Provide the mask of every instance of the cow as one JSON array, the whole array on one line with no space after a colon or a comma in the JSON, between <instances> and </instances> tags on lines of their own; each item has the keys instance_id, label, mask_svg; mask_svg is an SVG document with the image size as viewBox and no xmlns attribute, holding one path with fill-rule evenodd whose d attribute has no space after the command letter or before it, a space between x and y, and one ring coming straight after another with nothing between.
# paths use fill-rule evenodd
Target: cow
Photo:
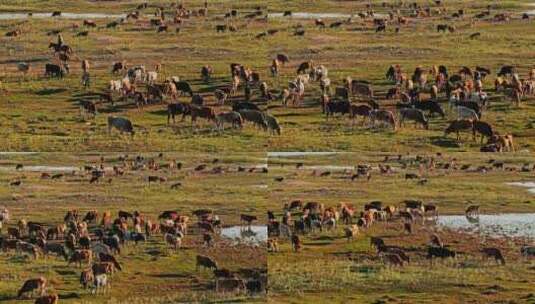
<instances>
[{"instance_id":1,"label":"cow","mask_svg":"<svg viewBox=\"0 0 535 304\"><path fill-rule=\"evenodd\" d=\"M248 121L252 122L255 126L261 128L265 131L269 130L268 129L268 125L264 113L257 110L250 110L244 109L238 111L242 117L244 121Z\"/></svg>"},{"instance_id":2,"label":"cow","mask_svg":"<svg viewBox=\"0 0 535 304\"><path fill-rule=\"evenodd\" d=\"M476 140L476 135L478 132L481 136L481 142L482 144L485 137L489 140L493 137L494 133L492 126L488 123L481 121L474 121L473 124L473 139Z\"/></svg>"},{"instance_id":3,"label":"cow","mask_svg":"<svg viewBox=\"0 0 535 304\"><path fill-rule=\"evenodd\" d=\"M182 237L183 237L182 233L180 233L177 235L169 233L167 233L164 235L164 239L166 243L170 245L176 250L181 248L182 242Z\"/></svg>"},{"instance_id":4,"label":"cow","mask_svg":"<svg viewBox=\"0 0 535 304\"><path fill-rule=\"evenodd\" d=\"M501 252L498 248L489 247L487 248L483 248L481 251L485 259L492 258L494 258L496 262L502 265L505 265L505 260Z\"/></svg>"},{"instance_id":5,"label":"cow","mask_svg":"<svg viewBox=\"0 0 535 304\"><path fill-rule=\"evenodd\" d=\"M24 282L23 286L20 288L17 294L17 298L21 299L22 295L23 295L28 293L33 294L36 290L40 292L41 296L42 295L46 292L47 280L47 279L43 277L41 277L34 279L30 279Z\"/></svg>"},{"instance_id":6,"label":"cow","mask_svg":"<svg viewBox=\"0 0 535 304\"><path fill-rule=\"evenodd\" d=\"M83 249L81 250L75 250L69 259L68 264L69 265L73 263L78 263L79 267L81 267L83 262L85 261L88 265L90 265L92 261L92 250Z\"/></svg>"},{"instance_id":7,"label":"cow","mask_svg":"<svg viewBox=\"0 0 535 304\"><path fill-rule=\"evenodd\" d=\"M94 117L97 113L96 105L93 101L85 100L81 100L80 103L80 107L81 113L86 113Z\"/></svg>"},{"instance_id":8,"label":"cow","mask_svg":"<svg viewBox=\"0 0 535 304\"><path fill-rule=\"evenodd\" d=\"M351 239L352 241L358 234L358 227L357 225L353 225L350 227L345 227L344 230L345 238L346 236L348 243Z\"/></svg>"},{"instance_id":9,"label":"cow","mask_svg":"<svg viewBox=\"0 0 535 304\"><path fill-rule=\"evenodd\" d=\"M230 123L234 129L235 128L237 127L241 129L243 124L243 119L240 113L233 111L229 111L231 112L226 112L217 114L215 118L216 124L217 128L221 130L225 129L224 128L224 124L226 123Z\"/></svg>"},{"instance_id":10,"label":"cow","mask_svg":"<svg viewBox=\"0 0 535 304\"><path fill-rule=\"evenodd\" d=\"M52 76L56 77L63 78L65 74L65 71L61 66L53 64L46 64L45 67L45 76L51 77Z\"/></svg>"},{"instance_id":11,"label":"cow","mask_svg":"<svg viewBox=\"0 0 535 304\"><path fill-rule=\"evenodd\" d=\"M491 144L496 144L500 152L507 150L508 151L515 151L513 140L513 136L512 134L500 135L495 133L490 137L489 142Z\"/></svg>"},{"instance_id":12,"label":"cow","mask_svg":"<svg viewBox=\"0 0 535 304\"><path fill-rule=\"evenodd\" d=\"M429 127L429 122L425 115L421 110L417 109L407 108L405 108L400 110L400 127L404 125L403 124L406 119L415 121L415 123L419 123L420 124L427 130Z\"/></svg>"},{"instance_id":13,"label":"cow","mask_svg":"<svg viewBox=\"0 0 535 304\"><path fill-rule=\"evenodd\" d=\"M210 269L218 269L218 264L211 258L207 256L197 255L196 258L196 270L198 271L200 266L201 267L202 267Z\"/></svg>"},{"instance_id":14,"label":"cow","mask_svg":"<svg viewBox=\"0 0 535 304\"><path fill-rule=\"evenodd\" d=\"M95 21L91 20L89 20L85 19L84 21L83 19L83 26L91 27L95 28L97 25Z\"/></svg>"},{"instance_id":15,"label":"cow","mask_svg":"<svg viewBox=\"0 0 535 304\"><path fill-rule=\"evenodd\" d=\"M264 118L267 124L267 126L271 133L274 134L281 135L281 128L277 120L274 116L268 114L264 114Z\"/></svg>"},{"instance_id":16,"label":"cow","mask_svg":"<svg viewBox=\"0 0 535 304\"><path fill-rule=\"evenodd\" d=\"M456 252L444 247L442 247L428 246L427 251L427 259L428 259L432 262L434 257L438 257L443 259L448 258L455 258L456 256Z\"/></svg>"},{"instance_id":17,"label":"cow","mask_svg":"<svg viewBox=\"0 0 535 304\"><path fill-rule=\"evenodd\" d=\"M445 129L445 135L446 137L451 133L455 132L457 136L457 140L460 140L460 133L461 131L465 131L469 132L473 131L473 122L470 120L456 120L452 122L451 122L449 126Z\"/></svg>"},{"instance_id":18,"label":"cow","mask_svg":"<svg viewBox=\"0 0 535 304\"><path fill-rule=\"evenodd\" d=\"M167 122L169 125L171 117L173 121L173 123L177 122L175 120L175 116L179 114L182 114L182 120L184 120L186 116L187 115L191 115L191 105L187 103L185 103L179 102L181 103L168 104L167 109Z\"/></svg>"},{"instance_id":19,"label":"cow","mask_svg":"<svg viewBox=\"0 0 535 304\"><path fill-rule=\"evenodd\" d=\"M352 123L354 124L357 116L362 116L364 120L363 119L363 123L368 118L370 114L373 109L368 105L364 104L360 104L356 105L351 104L350 107L349 112L351 120L352 118Z\"/></svg>"},{"instance_id":20,"label":"cow","mask_svg":"<svg viewBox=\"0 0 535 304\"><path fill-rule=\"evenodd\" d=\"M109 262L102 262L98 263L93 263L91 267L93 274L96 276L103 274L108 274L113 275L114 271L115 271L114 264Z\"/></svg>"},{"instance_id":21,"label":"cow","mask_svg":"<svg viewBox=\"0 0 535 304\"><path fill-rule=\"evenodd\" d=\"M135 133L132 123L129 119L121 117L109 116L108 119L108 134L111 134L112 127L118 130L121 134L124 133L129 133L133 137Z\"/></svg>"},{"instance_id":22,"label":"cow","mask_svg":"<svg viewBox=\"0 0 535 304\"><path fill-rule=\"evenodd\" d=\"M120 62L115 62L112 66L112 73L114 74L121 71L125 70L127 67L126 62L124 61Z\"/></svg>"},{"instance_id":23,"label":"cow","mask_svg":"<svg viewBox=\"0 0 535 304\"><path fill-rule=\"evenodd\" d=\"M202 118L215 122L216 115L214 109L210 107L204 106L196 106L192 105L190 110L191 112L191 121L193 126L196 122L198 118Z\"/></svg>"},{"instance_id":24,"label":"cow","mask_svg":"<svg viewBox=\"0 0 535 304\"><path fill-rule=\"evenodd\" d=\"M84 270L83 270L80 275L80 283L84 289L87 289L92 282L93 284L94 278L94 274L91 268L89 268Z\"/></svg>"},{"instance_id":25,"label":"cow","mask_svg":"<svg viewBox=\"0 0 535 304\"><path fill-rule=\"evenodd\" d=\"M178 91L179 91L183 94L189 95L191 98L193 95L193 91L190 84L188 82L184 81L178 81L178 79L172 79L173 84L174 83L177 90Z\"/></svg>"},{"instance_id":26,"label":"cow","mask_svg":"<svg viewBox=\"0 0 535 304\"><path fill-rule=\"evenodd\" d=\"M349 101L343 100L339 101L330 101L325 104L325 112L327 120L330 116L334 116L335 113L339 113L342 115L350 113L350 109L351 105Z\"/></svg>"},{"instance_id":27,"label":"cow","mask_svg":"<svg viewBox=\"0 0 535 304\"><path fill-rule=\"evenodd\" d=\"M393 112L388 110L375 109L370 112L371 123L374 127L376 123L376 121L379 121L384 122L392 126L392 127L395 132L396 128L396 123L395 118Z\"/></svg>"},{"instance_id":28,"label":"cow","mask_svg":"<svg viewBox=\"0 0 535 304\"><path fill-rule=\"evenodd\" d=\"M105 291L105 289L108 288L108 281L107 274L103 273L104 274L95 275L94 278L94 283L95 291L98 295L99 290L104 289L104 293Z\"/></svg>"}]
</instances>

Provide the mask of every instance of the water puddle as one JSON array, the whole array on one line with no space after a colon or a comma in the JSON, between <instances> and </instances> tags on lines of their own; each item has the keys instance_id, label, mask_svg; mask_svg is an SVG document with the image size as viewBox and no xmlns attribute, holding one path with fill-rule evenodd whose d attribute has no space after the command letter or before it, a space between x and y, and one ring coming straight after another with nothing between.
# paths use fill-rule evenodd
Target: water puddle
<instances>
[{"instance_id":1,"label":"water puddle","mask_svg":"<svg viewBox=\"0 0 535 304\"><path fill-rule=\"evenodd\" d=\"M0 20L8 20L31 19L58 18L63 19L94 19L117 18L124 18L127 16L124 14L118 14L96 13L70 13L62 12L61 16L52 17L52 13L34 13L30 16L26 13L15 12L11 13L0 13Z\"/></svg>"},{"instance_id":2,"label":"water puddle","mask_svg":"<svg viewBox=\"0 0 535 304\"><path fill-rule=\"evenodd\" d=\"M463 215L447 215L439 216L437 222L438 225L458 230L463 230L482 234L491 237L513 236L518 237L535 237L535 213L510 213L508 214L482 215L476 218L469 218Z\"/></svg>"},{"instance_id":3,"label":"water puddle","mask_svg":"<svg viewBox=\"0 0 535 304\"><path fill-rule=\"evenodd\" d=\"M267 237L268 235L267 230L267 226L263 225L254 225L250 226L233 226L222 229L221 236L231 239L237 243L243 243L251 245L258 245L267 242Z\"/></svg>"},{"instance_id":4,"label":"water puddle","mask_svg":"<svg viewBox=\"0 0 535 304\"><path fill-rule=\"evenodd\" d=\"M0 167L0 171L9 171L42 172L68 172L77 171L81 169L79 167L69 166L50 166L46 165L34 166L23 166L22 168L18 169L17 170L15 166L11 165L12 166L2 166Z\"/></svg>"},{"instance_id":5,"label":"water puddle","mask_svg":"<svg viewBox=\"0 0 535 304\"><path fill-rule=\"evenodd\" d=\"M505 183L508 185L520 187L528 188L528 192L532 194L535 194L535 182L508 182L510 183Z\"/></svg>"}]
</instances>

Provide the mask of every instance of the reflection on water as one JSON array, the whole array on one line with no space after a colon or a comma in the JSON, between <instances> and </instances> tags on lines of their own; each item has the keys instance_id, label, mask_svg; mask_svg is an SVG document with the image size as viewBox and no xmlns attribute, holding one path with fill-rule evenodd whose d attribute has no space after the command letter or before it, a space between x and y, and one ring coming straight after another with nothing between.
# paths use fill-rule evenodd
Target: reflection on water
<instances>
[{"instance_id":1,"label":"reflection on water","mask_svg":"<svg viewBox=\"0 0 535 304\"><path fill-rule=\"evenodd\" d=\"M96 13L66 13L62 12L61 16L52 17L52 13L34 13L30 16L26 13L22 13L0 13L0 20L8 20L27 19L34 18L38 19L49 18L74 19L92 19L115 18L123 18L127 16L124 14L118 14Z\"/></svg>"},{"instance_id":2,"label":"reflection on water","mask_svg":"<svg viewBox=\"0 0 535 304\"><path fill-rule=\"evenodd\" d=\"M535 237L535 213L511 213L509 214L483 215L471 218L463 215L447 215L439 216L437 222L438 225L454 229L460 229L484 234L490 236L505 236Z\"/></svg>"},{"instance_id":3,"label":"reflection on water","mask_svg":"<svg viewBox=\"0 0 535 304\"><path fill-rule=\"evenodd\" d=\"M254 245L267 242L267 226L263 225L258 225L254 226L233 226L222 229L221 235L225 237L233 240L239 243L244 243Z\"/></svg>"}]
</instances>

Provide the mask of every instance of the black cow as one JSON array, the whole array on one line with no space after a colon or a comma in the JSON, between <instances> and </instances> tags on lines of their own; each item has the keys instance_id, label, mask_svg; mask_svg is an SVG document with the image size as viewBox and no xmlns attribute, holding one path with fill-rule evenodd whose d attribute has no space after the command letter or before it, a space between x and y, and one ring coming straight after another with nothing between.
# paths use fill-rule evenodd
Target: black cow
<instances>
[{"instance_id":1,"label":"black cow","mask_svg":"<svg viewBox=\"0 0 535 304\"><path fill-rule=\"evenodd\" d=\"M53 76L61 78L65 75L65 71L61 66L53 64L46 64L45 67L45 76Z\"/></svg>"}]
</instances>

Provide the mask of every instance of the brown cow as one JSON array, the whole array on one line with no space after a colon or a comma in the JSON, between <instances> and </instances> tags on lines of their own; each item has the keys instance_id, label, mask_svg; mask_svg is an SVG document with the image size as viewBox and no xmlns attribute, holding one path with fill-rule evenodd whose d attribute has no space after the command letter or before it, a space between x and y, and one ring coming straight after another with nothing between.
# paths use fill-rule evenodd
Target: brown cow
<instances>
[{"instance_id":1,"label":"brown cow","mask_svg":"<svg viewBox=\"0 0 535 304\"><path fill-rule=\"evenodd\" d=\"M392 111L386 110L372 110L370 113L371 121L371 125L375 125L376 121L380 121L385 122L390 125L391 125L394 131L396 130L396 123L394 115Z\"/></svg>"},{"instance_id":2,"label":"brown cow","mask_svg":"<svg viewBox=\"0 0 535 304\"><path fill-rule=\"evenodd\" d=\"M460 131L463 131L472 132L473 128L473 122L470 120L456 120L452 122L451 122L449 126L446 128L445 132L445 136L446 136L450 133L451 133L455 132L457 136L457 140L460 140Z\"/></svg>"},{"instance_id":3,"label":"brown cow","mask_svg":"<svg viewBox=\"0 0 535 304\"><path fill-rule=\"evenodd\" d=\"M47 282L46 278L42 277L41 277L34 279L30 279L24 282L23 286L19 290L17 296L19 299L24 294L28 293L29 291L32 295L35 290L39 290L41 294L42 295L45 291L47 283Z\"/></svg>"},{"instance_id":4,"label":"brown cow","mask_svg":"<svg viewBox=\"0 0 535 304\"><path fill-rule=\"evenodd\" d=\"M78 263L80 268L81 266L82 268L82 262L86 261L88 265L91 264L92 260L92 251L90 250L85 249L83 250L78 250L74 251L74 252L70 258L68 264L69 265L73 263Z\"/></svg>"},{"instance_id":5,"label":"brown cow","mask_svg":"<svg viewBox=\"0 0 535 304\"><path fill-rule=\"evenodd\" d=\"M191 117L192 125L195 123L198 117L206 119L210 121L215 121L216 116L213 108L204 106L199 107L197 106L191 106Z\"/></svg>"}]
</instances>

